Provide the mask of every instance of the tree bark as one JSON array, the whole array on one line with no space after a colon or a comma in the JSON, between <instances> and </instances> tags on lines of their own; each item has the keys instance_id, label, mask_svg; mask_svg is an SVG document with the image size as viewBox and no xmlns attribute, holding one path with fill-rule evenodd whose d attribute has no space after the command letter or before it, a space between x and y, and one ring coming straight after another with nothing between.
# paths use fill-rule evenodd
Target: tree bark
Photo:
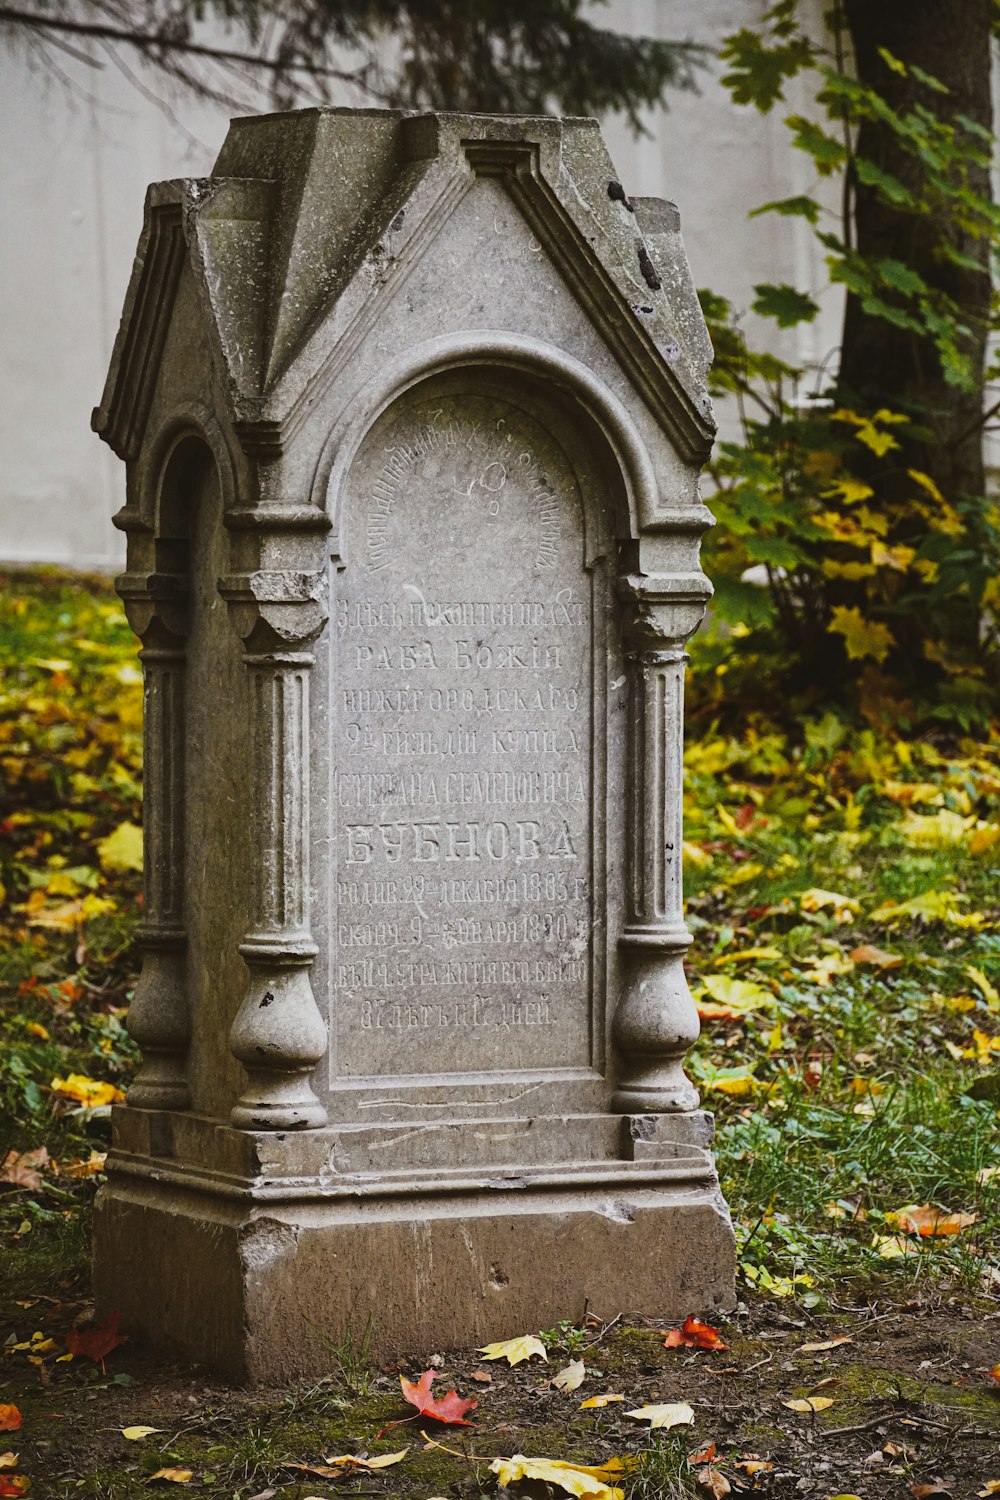
<instances>
[{"instance_id":1,"label":"tree bark","mask_svg":"<svg viewBox=\"0 0 1000 1500\"><path fill-rule=\"evenodd\" d=\"M841 395L869 406L887 405L931 427L924 440L904 439L905 465L928 473L950 501L983 495L982 388L990 300L989 243L985 236L978 239L942 214L911 214L887 207L872 188L858 182L854 188L856 248L865 257L893 257L919 273L926 283L948 294L965 309L969 334L962 340L977 384L973 390L948 384L932 341L865 313L856 294L848 295L840 372ZM858 78L876 89L894 110L905 113L920 101L949 121L962 114L991 130L989 0L844 0L843 9L853 45ZM896 134L881 124L864 121L859 132L856 153L901 180L911 191L920 192L924 164L904 150ZM879 55L880 48L938 78L950 93L935 95L910 75L902 76L887 66ZM991 195L988 168L971 168L968 186L984 197ZM965 268L941 257L938 249L945 240L982 269Z\"/></svg>"}]
</instances>

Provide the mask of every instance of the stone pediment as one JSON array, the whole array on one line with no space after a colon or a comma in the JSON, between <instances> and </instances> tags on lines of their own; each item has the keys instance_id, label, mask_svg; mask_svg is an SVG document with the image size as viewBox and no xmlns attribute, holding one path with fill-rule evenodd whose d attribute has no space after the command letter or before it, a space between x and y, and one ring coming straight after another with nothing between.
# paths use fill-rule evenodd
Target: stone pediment
<instances>
[{"instance_id":1,"label":"stone pediment","mask_svg":"<svg viewBox=\"0 0 1000 1500\"><path fill-rule=\"evenodd\" d=\"M279 452L426 255L428 247L470 192L498 181L515 206L534 244L545 254L683 458L697 463L706 457L715 428L705 382L712 353L683 252L677 210L660 199L627 200L594 121L350 110L314 110L234 121L210 178L156 184L147 197L145 223L102 403L94 413L94 427L122 457L134 457L142 438L183 264L189 263L226 387L232 423L249 453ZM518 287L530 299L531 283L521 270ZM442 294L447 299L447 267L441 266Z\"/></svg>"}]
</instances>

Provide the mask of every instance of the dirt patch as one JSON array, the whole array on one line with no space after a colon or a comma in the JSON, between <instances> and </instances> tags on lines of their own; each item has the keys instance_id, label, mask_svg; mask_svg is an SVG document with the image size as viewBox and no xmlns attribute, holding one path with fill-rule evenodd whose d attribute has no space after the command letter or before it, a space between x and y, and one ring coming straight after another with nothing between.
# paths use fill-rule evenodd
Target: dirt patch
<instances>
[{"instance_id":1,"label":"dirt patch","mask_svg":"<svg viewBox=\"0 0 1000 1500\"><path fill-rule=\"evenodd\" d=\"M721 1326L727 1350L666 1349L657 1327L616 1321L608 1327L562 1328L549 1338L549 1364L487 1364L474 1351L431 1352L387 1371L332 1368L328 1378L289 1390L231 1390L195 1370L172 1367L129 1342L99 1365L84 1359L58 1363L67 1330L86 1309L69 1287L64 1297L11 1306L3 1331L10 1345L40 1333L56 1345L40 1354L10 1349L0 1370L0 1403L18 1404L24 1424L0 1442L19 1454L18 1472L31 1476L31 1496L126 1500L158 1491L240 1497L372 1496L401 1497L542 1496L556 1493L534 1483L499 1491L487 1460L516 1453L595 1465L620 1456L636 1462L617 1482L627 1497L709 1494L697 1477L707 1467L722 1475L734 1494L831 1497L849 1494L872 1500L909 1496L913 1485L936 1484L941 1494L965 1500L1000 1478L1000 1385L990 1372L1000 1359L1000 1315L995 1304L941 1299L841 1310L816 1317L777 1301L756 1301ZM420 1419L407 1422L397 1377L436 1368L436 1387L479 1398L474 1428L446 1426ZM407 1447L404 1461L383 1471L355 1471L336 1479L294 1468L344 1453L377 1455ZM625 1413L640 1406L682 1401L694 1408L694 1424L657 1434ZM577 1357L586 1364L585 1382L573 1393L552 1388L551 1376ZM186 1485L150 1479L157 1469L173 1466L193 1471ZM811 1397L833 1402L818 1412L795 1412L783 1403ZM580 1401L599 1393L621 1394L625 1400L585 1411ZM119 1430L136 1424L162 1429L138 1441L127 1441ZM715 1455L688 1462L714 1442ZM443 1447L425 1448L421 1429ZM844 1341L818 1351L802 1346Z\"/></svg>"}]
</instances>

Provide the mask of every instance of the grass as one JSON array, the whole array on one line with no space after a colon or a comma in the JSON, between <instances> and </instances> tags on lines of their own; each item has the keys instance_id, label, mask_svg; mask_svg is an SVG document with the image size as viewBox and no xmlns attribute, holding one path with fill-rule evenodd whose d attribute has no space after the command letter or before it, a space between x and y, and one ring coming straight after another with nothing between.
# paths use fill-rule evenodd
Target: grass
<instances>
[{"instance_id":1,"label":"grass","mask_svg":"<svg viewBox=\"0 0 1000 1500\"><path fill-rule=\"evenodd\" d=\"M989 1259L1000 1223L1000 1174L993 1173L1000 1059L1000 740L906 739L822 709L796 727L731 712L726 729L711 721L712 696L699 690L697 642L687 763L686 858L692 985L703 1016L703 1033L689 1065L718 1121L718 1158L741 1243L744 1287L818 1306L923 1285L997 1291ZM137 1058L122 1025L136 965L129 941L142 909L135 833L141 808L141 691L133 638L107 582L38 572L6 579L0 606L0 763L5 787L0 819L0 1155L45 1146L58 1169L43 1167L41 1189L0 1194L0 1228L13 1288L84 1262L88 1211L107 1137L107 1107L81 1085L53 1089L53 1080L78 1075L114 1090L125 1085ZM890 1214L913 1203L976 1216L959 1234L900 1238ZM364 1332L333 1355L346 1389L362 1389L367 1361ZM551 1330L552 1341L572 1353L573 1330Z\"/></svg>"}]
</instances>

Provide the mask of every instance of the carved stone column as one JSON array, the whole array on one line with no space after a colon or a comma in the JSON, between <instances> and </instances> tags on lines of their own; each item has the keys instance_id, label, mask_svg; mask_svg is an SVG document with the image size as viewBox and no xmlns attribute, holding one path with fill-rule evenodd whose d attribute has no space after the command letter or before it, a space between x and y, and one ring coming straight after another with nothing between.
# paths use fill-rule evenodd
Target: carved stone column
<instances>
[{"instance_id":1,"label":"carved stone column","mask_svg":"<svg viewBox=\"0 0 1000 1500\"><path fill-rule=\"evenodd\" d=\"M170 575L125 575L117 581L130 624L142 643L140 654L144 676L144 761L143 786L144 868L144 917L136 937L144 959L127 1018L127 1031L143 1052L142 1065L126 1095L130 1107L185 1110L191 1102L185 1067L191 1028L185 973L186 938L183 923L184 867L184 743L185 601L182 581Z\"/></svg>"},{"instance_id":2,"label":"carved stone column","mask_svg":"<svg viewBox=\"0 0 1000 1500\"><path fill-rule=\"evenodd\" d=\"M308 1077L327 1049L327 1031L312 991L309 970L318 950L309 931L309 684L314 658L309 648L327 616L320 599L321 582L315 575L256 573L222 581L222 591L231 606L246 647L244 659L250 675L253 747L251 796L255 860L253 921L239 950L249 969L249 986L230 1033L230 1049L248 1072L247 1086L232 1113L232 1124L241 1129L278 1130L313 1128L326 1123L326 1111L313 1091Z\"/></svg>"},{"instance_id":3,"label":"carved stone column","mask_svg":"<svg viewBox=\"0 0 1000 1500\"><path fill-rule=\"evenodd\" d=\"M623 988L612 1026L619 1062L619 1080L613 1107L624 1113L655 1113L694 1110L700 1097L683 1070L683 1057L699 1035L699 1022L682 963L691 939L684 923L682 904L682 819L684 647L705 613L705 580L675 580L628 576L620 580L619 589L631 606L627 634L629 696L626 878L627 882L627 922L620 939L624 971Z\"/></svg>"}]
</instances>

